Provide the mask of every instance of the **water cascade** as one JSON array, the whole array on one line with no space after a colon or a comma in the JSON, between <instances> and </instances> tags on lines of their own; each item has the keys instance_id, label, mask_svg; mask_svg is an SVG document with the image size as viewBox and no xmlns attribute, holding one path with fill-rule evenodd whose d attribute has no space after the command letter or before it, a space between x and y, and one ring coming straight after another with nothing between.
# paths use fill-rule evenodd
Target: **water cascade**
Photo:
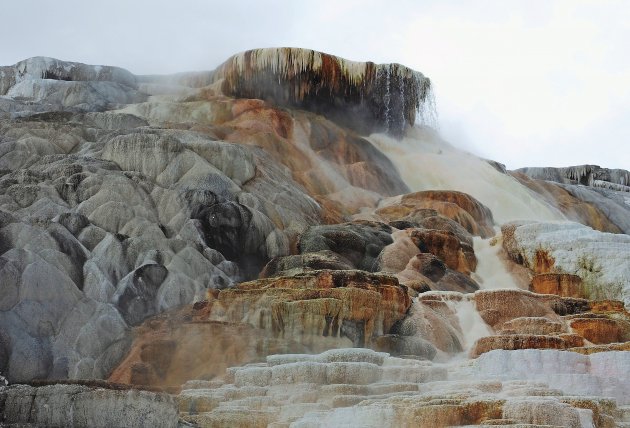
<instances>
[{"instance_id":1,"label":"water cascade","mask_svg":"<svg viewBox=\"0 0 630 428\"><path fill-rule=\"evenodd\" d=\"M460 299L445 299L448 306L456 316L461 334L460 341L463 348L464 356L467 357L472 348L478 339L492 335L492 330L485 322L480 315L475 305L475 301L468 296L464 296Z\"/></svg>"},{"instance_id":2,"label":"water cascade","mask_svg":"<svg viewBox=\"0 0 630 428\"><path fill-rule=\"evenodd\" d=\"M560 220L565 218L556 208L544 202L531 191L519 183L512 177L497 170L487 161L449 145L430 131L415 127L408 131L401 142L382 134L370 136L370 140L375 146L389 157L396 166L403 179L412 191L431 190L456 190L470 194L490 208L498 224L513 220Z\"/></svg>"},{"instance_id":3,"label":"water cascade","mask_svg":"<svg viewBox=\"0 0 630 428\"><path fill-rule=\"evenodd\" d=\"M528 169L517 173L449 145L425 125L435 121L430 79L400 64L359 63L304 48L257 49L232 56L215 70L171 76L136 76L122 69L35 58L0 69L0 353L0 426L180 426L249 428L523 426L611 428L630 424L630 236L628 192L630 173L588 165L558 169Z\"/></svg>"},{"instance_id":4,"label":"water cascade","mask_svg":"<svg viewBox=\"0 0 630 428\"><path fill-rule=\"evenodd\" d=\"M511 289L515 289L519 288L514 278L506 268L506 261L503 260L500 255L502 251L502 238L500 234L492 238L486 239L479 237L473 237L473 248L478 260L477 268L473 274L473 279L475 279L482 289L499 289L504 288Z\"/></svg>"}]
</instances>

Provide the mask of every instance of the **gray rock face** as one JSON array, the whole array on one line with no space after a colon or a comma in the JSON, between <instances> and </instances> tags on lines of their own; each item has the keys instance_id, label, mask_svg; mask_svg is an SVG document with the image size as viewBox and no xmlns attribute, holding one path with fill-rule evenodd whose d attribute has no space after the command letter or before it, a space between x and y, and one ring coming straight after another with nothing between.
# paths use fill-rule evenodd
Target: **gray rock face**
<instances>
[{"instance_id":1,"label":"gray rock face","mask_svg":"<svg viewBox=\"0 0 630 428\"><path fill-rule=\"evenodd\" d=\"M121 427L125 426L142 427L176 427L178 419L177 409L173 398L169 394L132 390L116 390L68 384L57 384L39 387L24 385L14 385L7 387L0 387L0 424L37 426L56 427Z\"/></svg>"},{"instance_id":2,"label":"gray rock face","mask_svg":"<svg viewBox=\"0 0 630 428\"><path fill-rule=\"evenodd\" d=\"M594 205L604 213L608 219L618 227L625 234L630 234L630 194L612 189L580 186L564 184L559 185L575 197L583 201L588 202Z\"/></svg>"},{"instance_id":3,"label":"gray rock face","mask_svg":"<svg viewBox=\"0 0 630 428\"><path fill-rule=\"evenodd\" d=\"M593 165L578 166L563 168L536 167L522 168L517 171L525 174L531 178L556 182L573 196L596 207L615 225L625 234L630 234L630 171L619 169L608 169Z\"/></svg>"},{"instance_id":4,"label":"gray rock face","mask_svg":"<svg viewBox=\"0 0 630 428\"><path fill-rule=\"evenodd\" d=\"M284 276L292 276L299 273L322 269L339 270L350 270L354 268L353 264L348 260L342 256L329 250L324 250L315 252L274 258L264 268L260 275L261 278Z\"/></svg>"},{"instance_id":5,"label":"gray rock face","mask_svg":"<svg viewBox=\"0 0 630 428\"><path fill-rule=\"evenodd\" d=\"M609 184L614 187L619 186L626 187L630 186L630 171L619 169L609 169L594 165L581 165L562 168L542 167L529 167L516 170L525 174L532 178L551 181L568 184L580 184L585 186L608 187ZM630 188L626 190L630 192Z\"/></svg>"},{"instance_id":6,"label":"gray rock face","mask_svg":"<svg viewBox=\"0 0 630 428\"><path fill-rule=\"evenodd\" d=\"M319 223L320 207L292 178L290 172L259 148L221 141L213 134L148 125L145 119L131 114L108 110L147 100L149 95L138 90L136 77L122 69L63 62L46 58L34 58L0 69L0 327L0 372L12 382L41 378L103 378L108 374L129 349L130 327L158 312L204 298L208 289L224 288L257 272L272 257L288 254L290 241L308 226Z\"/></svg>"},{"instance_id":7,"label":"gray rock face","mask_svg":"<svg viewBox=\"0 0 630 428\"><path fill-rule=\"evenodd\" d=\"M309 228L300 238L299 249L302 254L323 251L332 251L351 263L353 267L370 272L376 272L381 269L378 263L378 257L385 246L393 242L391 235L392 228L386 224L374 222L355 222L328 226L318 226Z\"/></svg>"},{"instance_id":8,"label":"gray rock face","mask_svg":"<svg viewBox=\"0 0 630 428\"><path fill-rule=\"evenodd\" d=\"M468 276L460 272L451 269L441 260L432 254L428 253L419 253L410 261L410 265L414 267L417 271L433 282L436 290L447 291L455 291L465 293L474 292L480 288L475 281Z\"/></svg>"},{"instance_id":9,"label":"gray rock face","mask_svg":"<svg viewBox=\"0 0 630 428\"><path fill-rule=\"evenodd\" d=\"M30 115L35 112L66 111L101 111L126 104L146 101L147 95L137 91L138 86L136 77L125 69L107 66L97 66L61 61L56 59L43 57L35 57L19 62L12 66L0 67L0 117L12 118Z\"/></svg>"}]
</instances>

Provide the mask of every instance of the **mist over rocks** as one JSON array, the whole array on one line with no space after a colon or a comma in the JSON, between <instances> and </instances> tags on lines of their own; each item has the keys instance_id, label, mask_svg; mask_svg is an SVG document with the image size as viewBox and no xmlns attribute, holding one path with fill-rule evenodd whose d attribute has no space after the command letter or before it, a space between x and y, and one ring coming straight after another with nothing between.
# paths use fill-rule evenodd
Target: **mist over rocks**
<instances>
[{"instance_id":1,"label":"mist over rocks","mask_svg":"<svg viewBox=\"0 0 630 428\"><path fill-rule=\"evenodd\" d=\"M0 384L0 424L202 426L430 426L525 424L611 427L628 420L625 368L630 364L630 315L628 311L629 210L628 172L591 166L511 171L453 147L424 125L432 103L430 79L399 64L358 63L309 49L257 49L232 56L215 70L166 76L138 76L117 67L85 65L38 56L0 69L0 380L6 378L11 385Z\"/></svg>"},{"instance_id":2,"label":"mist over rocks","mask_svg":"<svg viewBox=\"0 0 630 428\"><path fill-rule=\"evenodd\" d=\"M336 219L360 206L374 204L381 194L393 195L407 190L389 160L361 138L316 115L278 110L262 102L227 98L210 87L198 90L132 74L116 67L94 66L38 57L2 69L1 182L3 310L2 370L12 382L37 378L106 377L130 346L130 327L157 313L204 297L207 289L230 287L235 281L255 277L269 258L288 255L307 226Z\"/></svg>"},{"instance_id":3,"label":"mist over rocks","mask_svg":"<svg viewBox=\"0 0 630 428\"><path fill-rule=\"evenodd\" d=\"M268 100L274 104L296 108L304 108L324 115L344 125L364 133L385 132L401 137L408 126L414 126L418 110L424 109L424 103L430 103L431 81L420 73L398 64L380 64L355 62L324 53L305 49L291 48L269 48L246 51L231 57L213 72L213 81L221 81L224 94L241 98L257 98Z\"/></svg>"}]
</instances>

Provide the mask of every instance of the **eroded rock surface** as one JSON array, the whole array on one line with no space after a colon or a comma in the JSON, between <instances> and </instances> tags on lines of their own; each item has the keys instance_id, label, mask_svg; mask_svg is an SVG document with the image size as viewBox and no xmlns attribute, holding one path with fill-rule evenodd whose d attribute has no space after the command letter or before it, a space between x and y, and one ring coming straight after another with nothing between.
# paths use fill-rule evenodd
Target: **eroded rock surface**
<instances>
[{"instance_id":1,"label":"eroded rock surface","mask_svg":"<svg viewBox=\"0 0 630 428\"><path fill-rule=\"evenodd\" d=\"M127 352L131 339L129 328L155 314L203 298L208 290L229 287L236 281L255 277L269 259L290 254L299 234L309 226L340 221L344 213L375 204L378 199L408 191L388 159L356 134L311 113L281 110L259 100L239 100L225 96L201 74L166 78L135 76L122 69L65 62L48 58L33 58L0 70L0 273L0 322L4 328L0 340L0 370L12 381L45 378L104 378Z\"/></svg>"},{"instance_id":2,"label":"eroded rock surface","mask_svg":"<svg viewBox=\"0 0 630 428\"><path fill-rule=\"evenodd\" d=\"M155 385L177 385L196 376L217 376L228 366L254 361L276 352L320 352L327 349L352 346L363 347L373 346L373 340L389 333L397 322L404 318L411 303L405 287L399 285L395 277L358 271L324 270L287 277L271 278L242 283L235 287L212 293L207 301L197 303L181 312L152 319L135 331L135 339L130 354L114 372L110 380L117 382L140 383Z\"/></svg>"},{"instance_id":3,"label":"eroded rock surface","mask_svg":"<svg viewBox=\"0 0 630 428\"><path fill-rule=\"evenodd\" d=\"M14 385L0 389L0 423L10 426L82 427L104 427L123 426L146 427L176 427L178 420L176 402L170 394L128 389L114 389L93 387L77 384L53 384L45 386Z\"/></svg>"},{"instance_id":4,"label":"eroded rock surface","mask_svg":"<svg viewBox=\"0 0 630 428\"><path fill-rule=\"evenodd\" d=\"M0 69L0 399L1 424L60 426L173 426L194 423L201 426L437 426L480 425L613 427L630 420L627 383L630 317L620 299L628 303L628 186L628 172L588 166L556 170L509 172L499 163L480 159L449 146L426 129L409 128L431 98L428 78L399 65L356 63L313 51L294 49L265 49L236 54L214 72L185 73L173 76L135 76L121 69L34 58ZM133 387L88 381L30 382L34 379L107 378ZM551 223L511 222L519 218L560 221ZM157 386L176 395L145 391ZM600 231L564 221L564 216ZM390 135L360 136L380 130Z\"/></svg>"},{"instance_id":5,"label":"eroded rock surface","mask_svg":"<svg viewBox=\"0 0 630 428\"><path fill-rule=\"evenodd\" d=\"M288 48L248 50L229 59L214 72L213 79L220 81L224 93L239 98L253 98L268 99L279 105L309 109L333 117L339 122L364 132L385 131L398 136L403 134L407 126L415 123L417 112L429 97L430 81L420 73L398 64L379 64L354 62L323 53L304 49Z\"/></svg>"}]
</instances>

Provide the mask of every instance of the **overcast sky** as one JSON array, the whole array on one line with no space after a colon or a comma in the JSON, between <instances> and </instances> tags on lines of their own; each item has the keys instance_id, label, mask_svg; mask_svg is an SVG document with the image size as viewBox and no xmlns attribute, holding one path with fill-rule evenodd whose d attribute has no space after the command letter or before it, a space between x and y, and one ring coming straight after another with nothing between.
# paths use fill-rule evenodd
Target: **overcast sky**
<instances>
[{"instance_id":1,"label":"overcast sky","mask_svg":"<svg viewBox=\"0 0 630 428\"><path fill-rule=\"evenodd\" d=\"M630 1L472 0L467 1L359 0L276 1L200 0L93 1L83 0L1 0L0 64L7 65L28 57L41 55L82 62L122 66L137 74L164 73L213 68L235 52L258 47L291 46L316 49L354 60L401 63L420 71L433 80L442 131L450 141L477 154L506 163L509 168L525 166L562 166L588 163L630 170Z\"/></svg>"}]
</instances>

